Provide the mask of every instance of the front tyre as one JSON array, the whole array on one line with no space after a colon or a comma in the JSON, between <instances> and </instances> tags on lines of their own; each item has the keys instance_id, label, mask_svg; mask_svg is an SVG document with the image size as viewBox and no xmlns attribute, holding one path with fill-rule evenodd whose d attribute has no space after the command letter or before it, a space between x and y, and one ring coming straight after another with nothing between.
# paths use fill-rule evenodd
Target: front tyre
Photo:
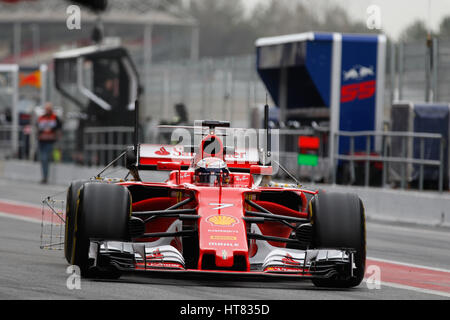
<instances>
[{"instance_id":1,"label":"front tyre","mask_svg":"<svg viewBox=\"0 0 450 320\"><path fill-rule=\"evenodd\" d=\"M330 192L332 193L320 193L311 200L310 211L313 227L314 241L314 248L335 249L351 249L355 251L354 256L354 262L355 268L352 277L342 276L338 276L327 279L313 279L314 286L323 287L333 287L346 288L358 286L363 280L365 271L366 249L365 212L361 199L355 194Z\"/></svg>"},{"instance_id":2,"label":"front tyre","mask_svg":"<svg viewBox=\"0 0 450 320\"><path fill-rule=\"evenodd\" d=\"M89 276L93 275L103 277L97 272L93 273L89 270L92 264L89 258L89 254L90 240L106 240L127 241L129 237L128 230L128 225L131 212L131 197L128 189L120 185L97 183L86 183L80 188L76 213L74 231L74 238L70 263L79 266L82 276ZM104 277L110 277L109 272Z\"/></svg>"},{"instance_id":3,"label":"front tyre","mask_svg":"<svg viewBox=\"0 0 450 320\"><path fill-rule=\"evenodd\" d=\"M72 263L73 247L74 238L75 220L80 189L84 184L89 182L89 180L76 180L72 181L68 189L66 197L66 211L65 228L64 251L65 257L68 263Z\"/></svg>"}]
</instances>

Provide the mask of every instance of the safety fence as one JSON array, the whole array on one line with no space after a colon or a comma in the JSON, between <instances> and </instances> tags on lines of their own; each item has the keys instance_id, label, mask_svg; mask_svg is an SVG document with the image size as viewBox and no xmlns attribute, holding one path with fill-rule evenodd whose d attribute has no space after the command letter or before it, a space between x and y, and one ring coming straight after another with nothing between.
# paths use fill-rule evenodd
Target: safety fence
<instances>
[{"instance_id":1,"label":"safety fence","mask_svg":"<svg viewBox=\"0 0 450 320\"><path fill-rule=\"evenodd\" d=\"M389 65L393 67L394 73L391 73L391 78L398 74L397 81L392 80L397 89L396 100L405 100L423 102L439 102L450 101L450 89L449 85L450 77L450 38L434 38L430 41L416 41L404 43L402 42L391 46L390 62Z\"/></svg>"},{"instance_id":2,"label":"safety fence","mask_svg":"<svg viewBox=\"0 0 450 320\"><path fill-rule=\"evenodd\" d=\"M379 185L384 188L389 183L399 183L400 189L406 189L416 182L418 190L423 190L425 181L434 185L436 189L442 192L444 184L444 173L446 168L445 161L445 151L448 147L447 143L441 134L406 132L377 132L369 131L365 132L336 132L333 137L336 146L345 138L349 142L349 154L339 154L338 149L332 155L332 182L337 183L338 168L344 168L343 162L347 163L348 179L345 184L354 184L357 179L356 168L357 163L364 166L360 175L363 179L365 186L369 186L373 169L378 169L375 178L381 178ZM365 145L363 152L355 152L355 144L357 139ZM381 152L372 152L374 144L379 144ZM432 152L433 143L438 146L438 154ZM377 167L370 168L375 163L381 164Z\"/></svg>"},{"instance_id":3,"label":"safety fence","mask_svg":"<svg viewBox=\"0 0 450 320\"><path fill-rule=\"evenodd\" d=\"M333 135L335 152L329 156L330 139L328 130L316 130L312 128L286 129L276 130L276 135L273 139L272 146L275 157L281 166L298 179L302 181L323 182L337 184L388 187L389 186L404 189L432 189L442 191L448 188L448 143L441 134L406 132L375 132L371 131L355 132L338 132ZM114 159L124 150L134 142L134 127L89 127L85 128L80 142L76 131L64 131L62 139L55 144L54 161L68 163L72 162L85 166L104 166ZM19 128L19 155L14 155L10 142L12 131L12 126L1 125L0 130L0 160L12 158L39 160L38 147L35 154L29 154L30 135L24 135L24 128ZM319 148L315 151L318 161L313 165L301 165L298 160L299 154L298 138L305 136L314 136L319 138ZM155 127L151 139L142 129L140 140L148 143L165 144L177 143L170 140L173 129ZM276 178L289 178L289 174L277 169ZM339 152L339 144L347 145L348 152Z\"/></svg>"},{"instance_id":4,"label":"safety fence","mask_svg":"<svg viewBox=\"0 0 450 320\"><path fill-rule=\"evenodd\" d=\"M370 131L356 132L336 132L333 137L336 148L334 153L329 156L329 144L331 139L327 130L303 129L285 129L276 131L276 142L271 142L275 153L275 157L282 167L299 180L304 181L334 183L352 185L374 186L385 187L389 186L404 189L431 189L443 191L448 182L448 159L445 155L448 150L448 143L441 134L406 132L374 132ZM84 135L84 165L105 165L134 142L134 127L106 127L104 128L86 128ZM314 136L319 138L319 147L315 153L318 159L316 165L301 165L298 161L299 152L298 139L304 136ZM160 128L152 143L170 144L172 129ZM339 153L338 143L349 145L349 152ZM276 174L276 178L289 178L289 174L279 169Z\"/></svg>"},{"instance_id":5,"label":"safety fence","mask_svg":"<svg viewBox=\"0 0 450 320\"><path fill-rule=\"evenodd\" d=\"M0 160L4 159L13 158L27 158L29 150L29 143L30 139L28 137L27 128L22 126L15 126L7 124L0 124ZM15 143L14 141L19 141Z\"/></svg>"},{"instance_id":6,"label":"safety fence","mask_svg":"<svg viewBox=\"0 0 450 320\"><path fill-rule=\"evenodd\" d=\"M114 159L129 146L133 146L134 132L134 127L89 127L84 130L83 141L83 164L88 166L93 165L106 165Z\"/></svg>"},{"instance_id":7,"label":"safety fence","mask_svg":"<svg viewBox=\"0 0 450 320\"><path fill-rule=\"evenodd\" d=\"M140 68L142 81L145 90L142 99L144 110L141 118L147 118L171 120L176 116L174 105L178 103L186 104L190 120L197 119L218 118L231 121L238 126L247 126L250 122L252 109L264 104L267 92L256 71L256 55L233 56L220 58L204 58L197 61L181 60L162 63L156 63L146 68ZM431 42L417 41L393 43L387 48L384 105L387 115L392 101L442 102L450 100L450 38L434 38ZM271 100L269 94L269 104L274 105Z\"/></svg>"},{"instance_id":8,"label":"safety fence","mask_svg":"<svg viewBox=\"0 0 450 320\"><path fill-rule=\"evenodd\" d=\"M448 160L445 156L449 144L441 137L415 135L384 132L338 133L337 140L348 139L350 147L357 140L368 141L362 152L350 150L347 154L328 155L329 136L327 132L318 132L311 128L298 130L279 129L279 162L297 177L317 181L351 184L407 187L427 188L427 176L432 175L436 189L443 190L447 182ZM244 56L156 63L144 68L138 63L144 89L141 104L141 119L143 123L159 123L163 120L173 121L176 115L174 104L185 103L190 123L195 119L218 119L231 121L233 125L242 127L257 126L251 111L266 103L266 91L256 71L256 55ZM450 101L450 39L439 38L427 43L425 41L393 44L388 48L386 66L385 116L394 100L427 101ZM118 127L102 128L85 128L83 135L72 129L65 131L62 138L55 146L59 151L58 161L73 162L88 166L105 164L127 146L132 144L134 128ZM36 160L38 150L34 138L22 126L14 131L10 125L0 125L0 159L17 158ZM320 138L319 162L316 166L298 165L297 138L301 135L314 135ZM444 145L439 154L427 155L429 145L437 143ZM155 143L168 138L167 133L159 132ZM378 155L372 155L372 144L377 142ZM58 95L53 88L49 88L52 101ZM145 137L147 132L145 124L141 131ZM269 98L269 105L275 105ZM279 171L282 178L284 173Z\"/></svg>"},{"instance_id":9,"label":"safety fence","mask_svg":"<svg viewBox=\"0 0 450 320\"><path fill-rule=\"evenodd\" d=\"M266 90L256 71L256 55L250 55L211 59L207 58L196 61L172 61L168 63L153 64L145 69L142 75L142 83L145 89L142 104L143 108L141 116L142 119L150 118L158 120L172 121L177 115L175 111L174 104L183 103L187 109L190 122L196 119L217 119L230 121L235 125L240 127L249 125L252 108L262 105L266 102Z\"/></svg>"},{"instance_id":10,"label":"safety fence","mask_svg":"<svg viewBox=\"0 0 450 320\"><path fill-rule=\"evenodd\" d=\"M0 157L1 159L5 159L11 157L12 155L11 141L12 139L12 130L11 126L3 125L1 126L0 127Z\"/></svg>"}]
</instances>

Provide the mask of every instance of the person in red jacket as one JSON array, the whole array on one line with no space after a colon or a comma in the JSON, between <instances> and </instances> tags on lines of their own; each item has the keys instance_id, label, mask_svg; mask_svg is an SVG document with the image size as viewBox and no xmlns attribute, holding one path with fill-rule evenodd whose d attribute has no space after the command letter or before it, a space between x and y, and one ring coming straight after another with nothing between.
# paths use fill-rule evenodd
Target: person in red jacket
<instances>
[{"instance_id":1,"label":"person in red jacket","mask_svg":"<svg viewBox=\"0 0 450 320\"><path fill-rule=\"evenodd\" d=\"M38 118L37 125L38 129L39 151L39 156L41 164L42 170L42 179L41 183L48 183L49 168L49 164L53 153L53 147L55 142L59 139L61 132L61 121L56 115L53 110L52 103L48 102L45 105L45 113Z\"/></svg>"}]
</instances>

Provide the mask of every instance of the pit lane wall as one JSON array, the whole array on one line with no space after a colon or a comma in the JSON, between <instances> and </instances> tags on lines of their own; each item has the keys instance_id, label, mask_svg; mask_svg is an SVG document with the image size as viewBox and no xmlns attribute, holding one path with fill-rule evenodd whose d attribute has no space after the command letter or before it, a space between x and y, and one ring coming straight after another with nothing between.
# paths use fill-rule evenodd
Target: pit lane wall
<instances>
[{"instance_id":1,"label":"pit lane wall","mask_svg":"<svg viewBox=\"0 0 450 320\"><path fill-rule=\"evenodd\" d=\"M328 192L352 192L358 194L363 201L366 211L366 216L368 220L409 223L432 226L450 227L450 193L408 191L376 188L318 184L314 185L305 184L304 187L308 189L322 189ZM41 171L39 163L35 162L19 160L0 161L0 178L14 180L28 181L32 183L39 183L41 179ZM50 168L49 184L68 185L73 180L94 177L103 168L97 167L84 167L71 164L52 164ZM149 179L163 181L168 174L164 172L143 172L141 176L144 180ZM111 168L105 175L112 177L124 177L126 173L125 168Z\"/></svg>"},{"instance_id":2,"label":"pit lane wall","mask_svg":"<svg viewBox=\"0 0 450 320\"><path fill-rule=\"evenodd\" d=\"M417 224L432 226L450 227L450 192L445 192L440 194L436 191L426 191L422 192L414 191L365 187L360 187L333 185L313 185L310 189L322 189L328 192L348 192L358 194L362 200L365 208L367 220L375 220L389 222L397 222Z\"/></svg>"}]
</instances>

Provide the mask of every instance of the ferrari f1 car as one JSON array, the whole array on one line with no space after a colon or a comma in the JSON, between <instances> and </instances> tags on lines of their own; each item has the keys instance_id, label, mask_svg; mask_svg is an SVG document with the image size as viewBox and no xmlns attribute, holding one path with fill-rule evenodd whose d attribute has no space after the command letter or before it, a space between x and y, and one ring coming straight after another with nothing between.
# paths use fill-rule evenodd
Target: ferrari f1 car
<instances>
[{"instance_id":1,"label":"ferrari f1 car","mask_svg":"<svg viewBox=\"0 0 450 320\"><path fill-rule=\"evenodd\" d=\"M78 265L84 277L118 277L127 272L139 272L153 274L159 272L221 274L237 274L247 276L277 276L295 279L310 279L318 287L353 287L359 285L364 275L366 252L364 207L358 195L304 190L298 184L280 185L271 181L272 166L257 153L238 162L234 157L245 155L247 151L239 152L224 145L220 131L230 123L218 121L202 121L200 129L203 133L200 143L196 146L159 145L137 144L124 152L126 166L132 179L109 181L101 178L73 181L68 189L65 228L65 257L70 264ZM168 180L163 183L142 181L139 173L146 169L170 171Z\"/></svg>"}]
</instances>

